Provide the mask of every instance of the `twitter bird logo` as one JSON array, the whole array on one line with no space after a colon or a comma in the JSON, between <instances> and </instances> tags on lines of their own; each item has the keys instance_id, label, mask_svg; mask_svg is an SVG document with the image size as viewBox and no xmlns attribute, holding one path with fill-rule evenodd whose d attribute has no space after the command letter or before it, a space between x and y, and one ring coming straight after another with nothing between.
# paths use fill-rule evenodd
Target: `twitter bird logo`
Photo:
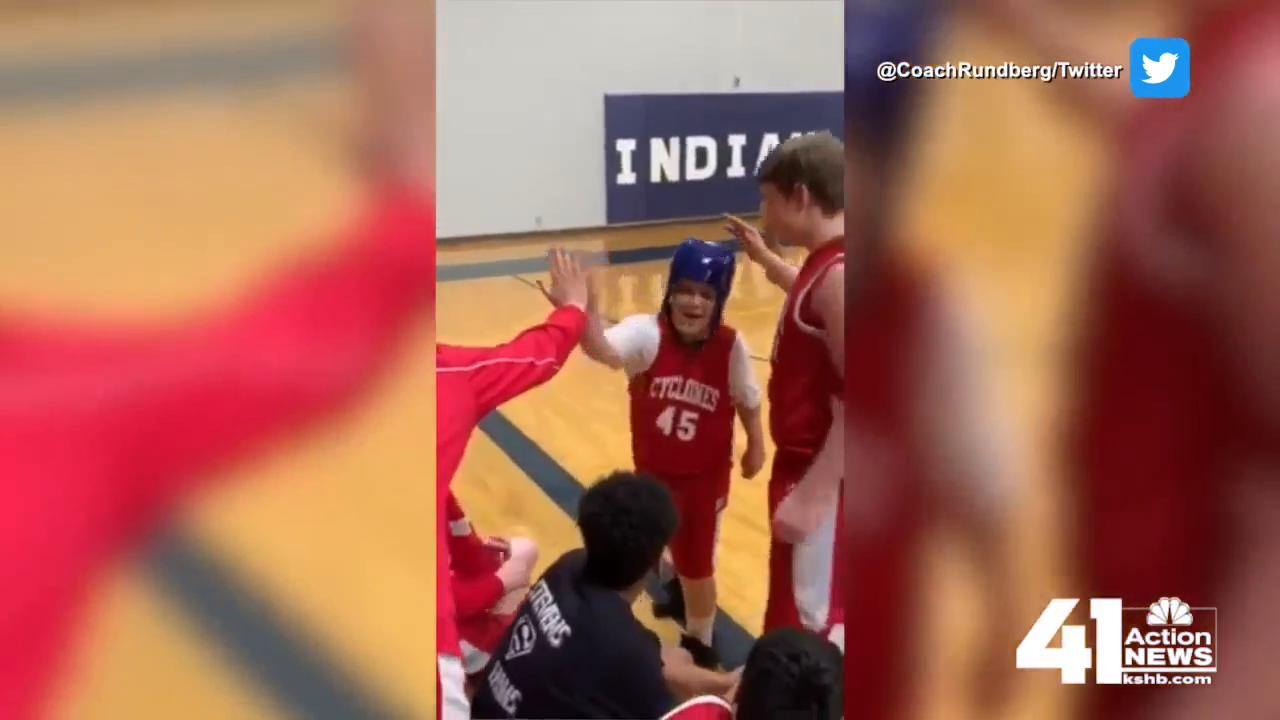
<instances>
[{"instance_id":1,"label":"twitter bird logo","mask_svg":"<svg viewBox=\"0 0 1280 720\"><path fill-rule=\"evenodd\" d=\"M1143 54L1142 60L1143 68L1147 76L1143 81L1148 84L1160 84L1168 80L1176 68L1178 58L1177 54L1167 52L1160 55L1158 62Z\"/></svg>"},{"instance_id":2,"label":"twitter bird logo","mask_svg":"<svg viewBox=\"0 0 1280 720\"><path fill-rule=\"evenodd\" d=\"M1140 38L1133 42L1130 49L1130 84L1135 96L1141 98L1173 99L1186 97L1190 93L1191 77L1191 54L1189 44L1182 38Z\"/></svg>"}]
</instances>

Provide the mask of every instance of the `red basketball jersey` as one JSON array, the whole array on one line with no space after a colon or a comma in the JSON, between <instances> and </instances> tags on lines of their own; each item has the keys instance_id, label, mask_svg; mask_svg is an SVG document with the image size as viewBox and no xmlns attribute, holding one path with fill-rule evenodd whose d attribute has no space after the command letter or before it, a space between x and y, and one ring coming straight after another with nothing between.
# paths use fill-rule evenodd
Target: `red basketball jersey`
<instances>
[{"instance_id":1,"label":"red basketball jersey","mask_svg":"<svg viewBox=\"0 0 1280 720\"><path fill-rule=\"evenodd\" d=\"M667 714L660 720L732 720L733 714L731 706L723 699L713 696L702 696L690 700L677 707Z\"/></svg>"},{"instance_id":2,"label":"red basketball jersey","mask_svg":"<svg viewBox=\"0 0 1280 720\"><path fill-rule=\"evenodd\" d=\"M770 403L770 432L779 452L792 452L811 457L821 448L832 423L830 398L843 396L843 383L832 362L822 322L812 307L812 291L827 273L844 260L844 237L839 237L814 250L806 260L788 294L775 336L771 361L772 369L768 390Z\"/></svg>"},{"instance_id":3,"label":"red basketball jersey","mask_svg":"<svg viewBox=\"0 0 1280 720\"><path fill-rule=\"evenodd\" d=\"M733 428L735 409L730 390L731 356L736 340L737 332L723 323L707 341L698 346L683 343L664 316L657 322L661 332L658 353L649 368L632 379L629 386L634 461L637 467L669 477L699 476L732 465Z\"/></svg>"}]
</instances>

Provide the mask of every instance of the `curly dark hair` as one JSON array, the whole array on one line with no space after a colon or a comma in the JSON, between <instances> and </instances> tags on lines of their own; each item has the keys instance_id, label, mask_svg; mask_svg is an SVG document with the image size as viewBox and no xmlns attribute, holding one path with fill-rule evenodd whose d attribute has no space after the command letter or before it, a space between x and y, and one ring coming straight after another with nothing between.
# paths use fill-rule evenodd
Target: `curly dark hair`
<instances>
[{"instance_id":1,"label":"curly dark hair","mask_svg":"<svg viewBox=\"0 0 1280 720\"><path fill-rule=\"evenodd\" d=\"M801 629L783 628L764 634L753 646L746 661L736 698L736 720L839 720L843 715L843 655L837 646L815 634Z\"/></svg>"},{"instance_id":2,"label":"curly dark hair","mask_svg":"<svg viewBox=\"0 0 1280 720\"><path fill-rule=\"evenodd\" d=\"M584 574L589 581L610 589L622 590L633 586L655 567L677 528L677 510L669 490L652 478L631 472L618 471L599 481L586 492L580 501L577 521L586 551Z\"/></svg>"}]
</instances>

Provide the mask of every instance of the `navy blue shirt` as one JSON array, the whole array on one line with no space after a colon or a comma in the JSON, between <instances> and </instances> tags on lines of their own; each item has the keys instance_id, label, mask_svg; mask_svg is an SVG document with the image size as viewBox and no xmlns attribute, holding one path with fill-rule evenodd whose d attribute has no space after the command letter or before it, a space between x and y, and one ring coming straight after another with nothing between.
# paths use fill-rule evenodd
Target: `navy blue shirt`
<instances>
[{"instance_id":1,"label":"navy blue shirt","mask_svg":"<svg viewBox=\"0 0 1280 720\"><path fill-rule=\"evenodd\" d=\"M559 558L529 591L502 643L480 677L480 685L472 702L472 718L487 720L514 718L529 720L568 718L622 720L659 718L677 705L662 676L661 648L657 636L637 621L628 602L617 592L591 584L583 576L585 550L573 550Z\"/></svg>"}]
</instances>

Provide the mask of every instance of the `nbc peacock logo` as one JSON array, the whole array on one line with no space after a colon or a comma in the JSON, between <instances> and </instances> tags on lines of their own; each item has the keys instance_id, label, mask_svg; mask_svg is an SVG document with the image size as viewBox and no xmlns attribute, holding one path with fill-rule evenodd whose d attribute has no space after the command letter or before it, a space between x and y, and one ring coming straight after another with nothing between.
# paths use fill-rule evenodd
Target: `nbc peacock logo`
<instances>
[{"instance_id":1,"label":"nbc peacock logo","mask_svg":"<svg viewBox=\"0 0 1280 720\"><path fill-rule=\"evenodd\" d=\"M1189 605L1176 597L1163 597L1150 605L1146 618L1147 626L1190 626L1193 622L1193 616Z\"/></svg>"},{"instance_id":2,"label":"nbc peacock logo","mask_svg":"<svg viewBox=\"0 0 1280 720\"><path fill-rule=\"evenodd\" d=\"M1124 674L1198 674L1215 672L1217 663L1217 610L1210 607L1196 607L1176 596L1161 597L1144 608L1125 608L1122 665Z\"/></svg>"}]
</instances>

